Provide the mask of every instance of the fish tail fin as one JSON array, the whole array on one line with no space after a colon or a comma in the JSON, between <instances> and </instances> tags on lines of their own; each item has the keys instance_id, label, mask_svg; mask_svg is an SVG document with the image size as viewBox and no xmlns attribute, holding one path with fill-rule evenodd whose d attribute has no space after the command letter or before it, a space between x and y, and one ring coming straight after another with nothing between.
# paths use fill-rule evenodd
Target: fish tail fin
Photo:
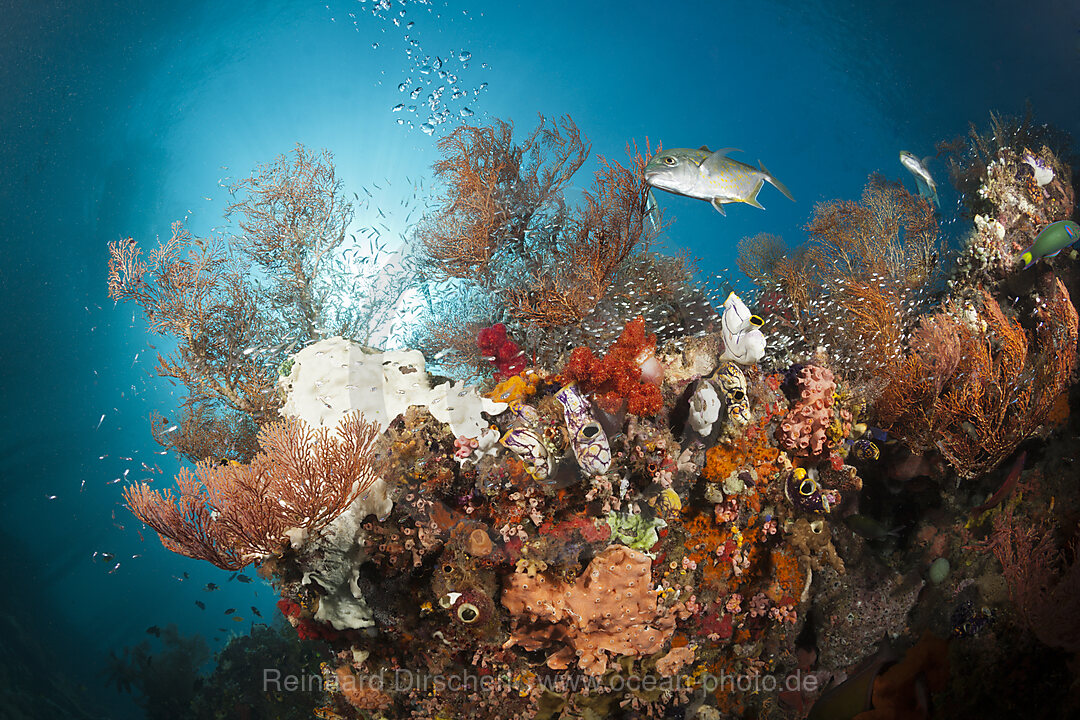
<instances>
[{"instance_id":1,"label":"fish tail fin","mask_svg":"<svg viewBox=\"0 0 1080 720\"><path fill-rule=\"evenodd\" d=\"M756 185L749 195L742 201L745 203L763 210L766 209L758 202L757 197L764 184L764 180L758 180Z\"/></svg>"},{"instance_id":2,"label":"fish tail fin","mask_svg":"<svg viewBox=\"0 0 1080 720\"><path fill-rule=\"evenodd\" d=\"M794 201L794 199L792 195L785 185L778 180L771 174L759 159L759 164L760 168L765 175L765 179L785 195L789 200Z\"/></svg>"},{"instance_id":3,"label":"fish tail fin","mask_svg":"<svg viewBox=\"0 0 1080 720\"><path fill-rule=\"evenodd\" d=\"M916 183L919 196L925 199L935 207L940 208L940 204L937 192L936 187L926 182L923 178L916 176Z\"/></svg>"}]
</instances>

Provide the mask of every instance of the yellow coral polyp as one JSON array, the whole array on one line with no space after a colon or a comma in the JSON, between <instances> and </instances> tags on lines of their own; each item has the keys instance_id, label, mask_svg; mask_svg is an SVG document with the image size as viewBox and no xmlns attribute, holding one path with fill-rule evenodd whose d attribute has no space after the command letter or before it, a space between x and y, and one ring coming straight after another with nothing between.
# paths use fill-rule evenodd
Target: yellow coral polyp
<instances>
[{"instance_id":1,"label":"yellow coral polyp","mask_svg":"<svg viewBox=\"0 0 1080 720\"><path fill-rule=\"evenodd\" d=\"M756 469L760 480L765 481L775 473L776 469L773 463L779 455L779 450L768 442L767 433L758 425L751 428L731 444L721 443L709 449L706 454L706 464L701 473L705 479L715 482L721 482L735 471L750 468Z\"/></svg>"},{"instance_id":2,"label":"yellow coral polyp","mask_svg":"<svg viewBox=\"0 0 1080 720\"><path fill-rule=\"evenodd\" d=\"M509 403L515 401L523 401L535 393L538 385L542 378L536 373L527 369L520 374L512 376L501 382L486 396L494 401Z\"/></svg>"}]
</instances>

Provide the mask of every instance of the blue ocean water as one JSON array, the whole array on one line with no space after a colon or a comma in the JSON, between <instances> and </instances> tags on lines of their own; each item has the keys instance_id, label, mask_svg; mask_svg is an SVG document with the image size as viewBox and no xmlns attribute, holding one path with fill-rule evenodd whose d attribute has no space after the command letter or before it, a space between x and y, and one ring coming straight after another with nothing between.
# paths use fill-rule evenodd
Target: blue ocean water
<instances>
[{"instance_id":1,"label":"blue ocean water","mask_svg":"<svg viewBox=\"0 0 1080 720\"><path fill-rule=\"evenodd\" d=\"M332 150L345 185L376 190L396 224L418 178L429 177L437 139L457 123L502 118L528 130L538 115L571 115L599 154L620 159L627 142L741 147L748 161L762 160L793 192L795 204L767 186L760 199L767 210L736 206L723 219L701 201L665 195L659 200L673 222L666 243L695 255L705 276L733 269L735 244L744 236L767 231L797 243L815 202L857 196L871 171L911 182L896 159L899 149L930 156L935 144L986 122L990 110L1020 114L1029 101L1039 120L1080 135L1080 5L1065 0L1036 2L756 2L616 3L396 2L344 2L4 2L0 40L0 249L3 491L0 496L5 616L34 647L5 641L49 672L61 672L90 717L138 717L129 699L104 686L103 663L109 651L143 640L146 628L173 623L219 647L238 626L222 610L255 606L270 618L276 597L268 585L229 582L224 572L168 552L120 506L120 487L158 465L167 479L179 466L153 443L146 418L154 408L168 413L177 400L153 372L156 354L168 345L147 335L141 316L105 297L107 242L130 235L147 244L182 217L199 233L222 226L227 183L299 143ZM956 216L956 198L941 180L945 222ZM449 116L425 133L432 106ZM429 105L425 102L440 85L449 88Z\"/></svg>"}]
</instances>

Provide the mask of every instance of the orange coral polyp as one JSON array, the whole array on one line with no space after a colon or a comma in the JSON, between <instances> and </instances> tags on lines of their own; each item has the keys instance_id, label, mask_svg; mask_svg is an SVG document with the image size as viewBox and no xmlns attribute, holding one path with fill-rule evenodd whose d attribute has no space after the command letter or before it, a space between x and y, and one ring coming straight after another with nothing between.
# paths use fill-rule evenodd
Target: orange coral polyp
<instances>
[{"instance_id":1,"label":"orange coral polyp","mask_svg":"<svg viewBox=\"0 0 1080 720\"><path fill-rule=\"evenodd\" d=\"M753 468L758 472L759 480L763 481L777 472L774 462L779 457L779 450L768 443L763 432L755 432L759 426L755 426L731 444L721 443L706 451L706 464L702 471L702 475L705 479L715 482L723 481L735 470Z\"/></svg>"},{"instance_id":2,"label":"orange coral polyp","mask_svg":"<svg viewBox=\"0 0 1080 720\"><path fill-rule=\"evenodd\" d=\"M523 401L535 393L541 378L536 373L529 371L525 371L501 381L487 396L491 399L500 402L510 403L516 401Z\"/></svg>"}]
</instances>

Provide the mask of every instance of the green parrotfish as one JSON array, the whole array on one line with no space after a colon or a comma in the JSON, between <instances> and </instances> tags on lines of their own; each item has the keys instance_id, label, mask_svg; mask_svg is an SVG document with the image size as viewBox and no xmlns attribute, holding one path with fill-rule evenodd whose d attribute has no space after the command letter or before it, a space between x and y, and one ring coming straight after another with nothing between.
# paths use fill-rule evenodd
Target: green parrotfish
<instances>
[{"instance_id":1,"label":"green parrotfish","mask_svg":"<svg viewBox=\"0 0 1080 720\"><path fill-rule=\"evenodd\" d=\"M1036 238L1033 244L1021 254L1020 259L1025 263L1024 268L1025 270L1041 258L1048 258L1056 256L1061 250L1076 242L1080 237L1080 226L1075 222L1066 220L1052 223L1043 229Z\"/></svg>"},{"instance_id":2,"label":"green parrotfish","mask_svg":"<svg viewBox=\"0 0 1080 720\"><path fill-rule=\"evenodd\" d=\"M725 215L724 203L743 202L764 210L757 200L757 196L765 182L769 182L790 199L795 200L786 187L781 183L759 162L760 168L726 157L728 152L740 152L732 148L727 148L714 152L703 146L698 149L678 148L661 151L650 160L644 169L645 181L653 187L684 196L707 200L721 215Z\"/></svg>"}]
</instances>

